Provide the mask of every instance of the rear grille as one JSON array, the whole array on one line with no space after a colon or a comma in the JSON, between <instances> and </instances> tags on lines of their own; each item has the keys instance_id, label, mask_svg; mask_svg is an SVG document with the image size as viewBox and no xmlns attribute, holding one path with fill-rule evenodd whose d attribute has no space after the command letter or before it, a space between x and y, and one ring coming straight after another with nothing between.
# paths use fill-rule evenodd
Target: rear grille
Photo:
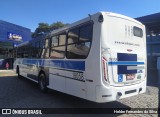
<instances>
[{"instance_id":1,"label":"rear grille","mask_svg":"<svg viewBox=\"0 0 160 117\"><path fill-rule=\"evenodd\" d=\"M137 90L136 89L134 90L126 91L125 94L135 93Z\"/></svg>"}]
</instances>

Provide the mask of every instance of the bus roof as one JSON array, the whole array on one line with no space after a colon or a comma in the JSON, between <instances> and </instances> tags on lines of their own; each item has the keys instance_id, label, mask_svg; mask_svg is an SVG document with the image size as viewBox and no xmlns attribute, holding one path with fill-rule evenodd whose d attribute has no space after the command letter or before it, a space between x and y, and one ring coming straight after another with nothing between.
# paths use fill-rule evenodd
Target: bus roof
<instances>
[{"instance_id":1,"label":"bus roof","mask_svg":"<svg viewBox=\"0 0 160 117\"><path fill-rule=\"evenodd\" d=\"M119 14L110 12L106 12L102 11L100 12L98 12L92 15L89 14L88 17L85 18L77 21L71 24L64 27L60 28L56 30L51 31L51 33L50 33L46 36L51 35L52 35L63 31L73 27L80 24L88 21L92 21L93 16L94 17L97 17L98 18L100 14L105 15L117 17L129 20L133 22L137 23L141 25L144 25L142 23L134 19L127 16L126 16Z\"/></svg>"},{"instance_id":2,"label":"bus roof","mask_svg":"<svg viewBox=\"0 0 160 117\"><path fill-rule=\"evenodd\" d=\"M141 25L144 25L142 23L138 21L133 18L123 15L115 13L109 12L102 12L104 11L100 12L100 13L105 14L109 16L112 16L126 19L130 20L137 23Z\"/></svg>"}]
</instances>

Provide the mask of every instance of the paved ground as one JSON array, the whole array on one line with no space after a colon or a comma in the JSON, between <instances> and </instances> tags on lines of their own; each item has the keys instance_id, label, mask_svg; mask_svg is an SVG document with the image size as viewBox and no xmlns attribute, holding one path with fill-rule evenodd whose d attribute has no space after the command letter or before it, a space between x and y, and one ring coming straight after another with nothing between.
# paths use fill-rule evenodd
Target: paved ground
<instances>
[{"instance_id":1,"label":"paved ground","mask_svg":"<svg viewBox=\"0 0 160 117\"><path fill-rule=\"evenodd\" d=\"M0 77L11 76L17 76L17 74L12 70L0 70Z\"/></svg>"},{"instance_id":2,"label":"paved ground","mask_svg":"<svg viewBox=\"0 0 160 117\"><path fill-rule=\"evenodd\" d=\"M158 88L154 86L148 86L145 94L143 94L128 98L120 100L116 102L114 102L99 104L81 99L71 96L54 91L50 91L46 94L42 93L38 88L37 84L34 83L26 79L22 78L23 79L18 79L16 75L13 71L9 71L3 70L5 71L0 71L0 108L51 108L116 108L145 108L157 108L158 106ZM100 117L113 116L126 117L130 116L131 117L135 116L138 117L142 116L146 116L151 117L149 116L154 116L156 117L158 115L132 115L134 114L128 115L124 114L114 115L106 115L102 114L96 115L95 114L85 115L86 114L80 115L76 114L76 115L67 114L68 117L69 116L86 117L90 116L91 117ZM42 115L38 117L43 117L47 116L51 117L54 115ZM66 116L66 115L62 114L64 115L56 115L56 117ZM27 115L25 116L29 117L32 115ZM17 115L12 115L13 117Z\"/></svg>"}]
</instances>

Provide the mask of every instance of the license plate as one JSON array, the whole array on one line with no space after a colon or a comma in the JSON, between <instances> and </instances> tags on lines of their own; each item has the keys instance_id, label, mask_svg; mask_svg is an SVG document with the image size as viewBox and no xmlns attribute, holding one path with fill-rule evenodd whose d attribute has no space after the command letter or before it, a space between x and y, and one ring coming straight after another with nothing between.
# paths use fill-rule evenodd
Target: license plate
<instances>
[{"instance_id":1,"label":"license plate","mask_svg":"<svg viewBox=\"0 0 160 117\"><path fill-rule=\"evenodd\" d=\"M126 80L133 80L135 78L135 74L126 74Z\"/></svg>"}]
</instances>

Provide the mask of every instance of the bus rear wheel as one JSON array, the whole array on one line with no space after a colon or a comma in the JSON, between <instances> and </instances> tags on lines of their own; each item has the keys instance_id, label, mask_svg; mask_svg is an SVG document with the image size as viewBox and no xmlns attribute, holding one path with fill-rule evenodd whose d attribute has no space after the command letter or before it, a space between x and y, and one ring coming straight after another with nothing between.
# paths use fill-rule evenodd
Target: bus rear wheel
<instances>
[{"instance_id":1,"label":"bus rear wheel","mask_svg":"<svg viewBox=\"0 0 160 117\"><path fill-rule=\"evenodd\" d=\"M46 78L44 74L42 72L39 76L39 86L41 91L45 93L48 91L46 80Z\"/></svg>"}]
</instances>

